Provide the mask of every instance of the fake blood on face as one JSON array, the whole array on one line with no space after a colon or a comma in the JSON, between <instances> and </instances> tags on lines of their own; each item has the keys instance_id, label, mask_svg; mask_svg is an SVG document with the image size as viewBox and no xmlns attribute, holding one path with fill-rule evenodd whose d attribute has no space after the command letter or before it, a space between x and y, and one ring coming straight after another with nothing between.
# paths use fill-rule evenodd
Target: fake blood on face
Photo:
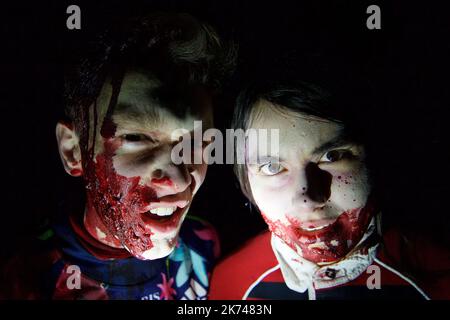
<instances>
[{"instance_id":1,"label":"fake blood on face","mask_svg":"<svg viewBox=\"0 0 450 320\"><path fill-rule=\"evenodd\" d=\"M86 164L85 175L87 183L87 193L88 203L94 207L96 212L100 217L110 234L115 235L119 240L133 255L138 256L153 246L150 237L152 233L140 220L137 212L150 202L158 200L156 195L152 189L139 185L139 177L126 178L117 174L113 166L113 158L114 152L119 146L117 142L105 141L104 145L105 149L103 153L96 156L95 161L91 160Z\"/></svg>"},{"instance_id":2,"label":"fake blood on face","mask_svg":"<svg viewBox=\"0 0 450 320\"><path fill-rule=\"evenodd\" d=\"M151 203L159 201L155 191L148 186L139 185L140 177L127 178L117 173L113 166L113 156L120 143L112 141L104 141L105 151L96 156L96 161L87 165L86 172L88 198L95 208L110 233L118 237L119 241L136 257L143 257L143 253L153 247L151 236L157 233L163 233L174 232L179 227L185 208L178 208L170 217L160 217L149 213L146 209Z\"/></svg>"},{"instance_id":3,"label":"fake blood on face","mask_svg":"<svg viewBox=\"0 0 450 320\"><path fill-rule=\"evenodd\" d=\"M168 177L164 177L160 178L154 178L150 181L154 184L158 185L173 186L173 181Z\"/></svg>"},{"instance_id":4,"label":"fake blood on face","mask_svg":"<svg viewBox=\"0 0 450 320\"><path fill-rule=\"evenodd\" d=\"M281 239L295 251L299 248L303 258L316 263L325 263L335 261L343 257L351 251L360 240L364 234L369 224L374 211L370 201L362 208L357 208L343 212L333 223L321 229L310 231L301 228L299 222L293 219L288 219L289 223L284 223L279 220L273 221L268 218L263 212L262 215L268 225L271 232Z\"/></svg>"},{"instance_id":5,"label":"fake blood on face","mask_svg":"<svg viewBox=\"0 0 450 320\"><path fill-rule=\"evenodd\" d=\"M71 175L74 176L81 176L82 174L82 170L78 169L72 169L70 172Z\"/></svg>"},{"instance_id":6,"label":"fake blood on face","mask_svg":"<svg viewBox=\"0 0 450 320\"><path fill-rule=\"evenodd\" d=\"M157 233L174 232L179 227L184 210L180 208L169 217L160 218L145 211L151 202L158 202L157 193L149 186L140 184L141 177L126 177L118 174L113 164L113 158L117 149L122 145L118 139L114 139L116 126L112 119L112 109L117 101L117 96L120 88L113 88L113 95L100 131L103 141L104 151L96 156L94 161L94 152L86 152L85 157L84 167L88 204L92 205L110 234L117 238L122 245L126 247L129 252L138 258L144 258L144 252L150 250L154 245L151 237ZM96 109L93 114L97 115Z\"/></svg>"}]
</instances>

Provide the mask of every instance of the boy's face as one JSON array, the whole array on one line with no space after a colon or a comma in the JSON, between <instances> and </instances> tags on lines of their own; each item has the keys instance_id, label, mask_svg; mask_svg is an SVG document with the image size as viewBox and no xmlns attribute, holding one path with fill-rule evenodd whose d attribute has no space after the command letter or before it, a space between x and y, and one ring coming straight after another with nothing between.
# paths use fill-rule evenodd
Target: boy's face
<instances>
[{"instance_id":1,"label":"boy's face","mask_svg":"<svg viewBox=\"0 0 450 320\"><path fill-rule=\"evenodd\" d=\"M95 106L91 106L87 158L82 160L82 173L86 182L88 207L94 210L107 230L97 230L98 235L106 240L111 236L136 257L142 259L155 259L169 255L176 244L178 233L193 197L202 183L206 173L207 165L174 165L171 160L171 150L183 133L182 128L193 132L194 120L202 120L205 127L211 126L212 118L209 100L205 93L197 88L189 91L189 97L182 102L172 94L170 99L159 100L161 86L159 82L138 72L127 72L124 77L118 97L112 113L107 115L113 91L110 79L106 81Z\"/></svg>"},{"instance_id":2,"label":"boy's face","mask_svg":"<svg viewBox=\"0 0 450 320\"><path fill-rule=\"evenodd\" d=\"M363 147L345 139L342 135L342 126L333 122L274 107L266 101L261 101L253 110L251 128L260 129L279 129L279 159L266 158L264 154L259 154L260 159L257 164L248 164L248 178L253 197L271 231L283 240L304 258L317 263L334 261L346 255L361 239L373 214L373 210L369 196L371 190L364 160L364 151ZM249 154L258 153L257 148L247 150Z\"/></svg>"}]
</instances>

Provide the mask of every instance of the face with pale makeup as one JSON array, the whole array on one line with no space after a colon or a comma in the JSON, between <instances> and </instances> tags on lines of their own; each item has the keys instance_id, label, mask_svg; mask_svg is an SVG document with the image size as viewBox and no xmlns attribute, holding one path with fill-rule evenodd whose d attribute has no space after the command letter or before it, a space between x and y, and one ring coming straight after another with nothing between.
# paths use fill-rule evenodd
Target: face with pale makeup
<instances>
[{"instance_id":1,"label":"face with pale makeup","mask_svg":"<svg viewBox=\"0 0 450 320\"><path fill-rule=\"evenodd\" d=\"M185 132L184 128L193 133L194 120L202 120L204 129L212 125L212 118L209 97L201 87L186 88L181 99L175 93L164 94L165 88L158 80L138 71L127 71L118 89L111 79L107 79L95 104L89 106L89 138L84 153L78 135L71 125L59 123L56 130L60 154L66 171L73 176L83 176L86 184L87 200L84 221L87 231L98 240L112 247L125 248L134 256L141 259L157 259L168 255L176 245L179 230L193 198L205 178L207 164L188 164L174 165L171 159L171 150Z\"/></svg>"},{"instance_id":2,"label":"face with pale makeup","mask_svg":"<svg viewBox=\"0 0 450 320\"><path fill-rule=\"evenodd\" d=\"M260 100L254 107L250 117L249 128L260 129L279 129L279 158L272 158L258 152L257 144L249 144L247 152L250 157L258 154L258 162L247 165L247 176L252 196L271 231L304 258L317 263L326 263L335 261L343 257L359 242L367 228L373 214L373 210L370 196L371 190L365 160L364 147L347 138L342 124L290 110L284 107L276 106L264 100Z\"/></svg>"}]
</instances>

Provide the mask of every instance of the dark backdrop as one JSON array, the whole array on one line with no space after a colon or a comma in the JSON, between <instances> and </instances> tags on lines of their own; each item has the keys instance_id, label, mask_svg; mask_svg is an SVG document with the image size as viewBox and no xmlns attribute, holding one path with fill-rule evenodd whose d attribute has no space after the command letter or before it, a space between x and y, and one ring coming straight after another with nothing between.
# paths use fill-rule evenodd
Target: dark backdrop
<instances>
[{"instance_id":1,"label":"dark backdrop","mask_svg":"<svg viewBox=\"0 0 450 320\"><path fill-rule=\"evenodd\" d=\"M380 165L377 174L381 181L385 220L388 224L413 228L447 243L450 221L447 203L449 155L447 107L449 99L448 80L450 49L449 40L449 24L444 8L423 1L413 5L409 2L351 1L235 1L101 1L94 4L76 0L68 2L54 0L30 4L19 1L2 4L1 38L1 153L3 177L1 181L1 257L11 254L49 218L55 215L63 202L79 200L80 181L65 175L59 160L54 135L54 127L61 110L62 64L69 47L80 45L97 31L102 29L112 17L130 15L148 9L186 11L212 24L225 39L234 39L239 45L240 53L237 73L217 100L215 114L217 127L225 129L228 125L236 89L251 76L265 77L268 64L301 74L302 67L321 69L322 74L351 69L368 78L374 93L369 100L374 106L366 120L378 145L376 156ZM246 202L239 190L229 165L212 165L191 210L215 224L220 233L224 254L229 252L264 227L260 217ZM65 28L66 8L70 4L79 4L82 12L82 30L70 31ZM382 30L366 29L366 6L376 3L382 9Z\"/></svg>"}]
</instances>

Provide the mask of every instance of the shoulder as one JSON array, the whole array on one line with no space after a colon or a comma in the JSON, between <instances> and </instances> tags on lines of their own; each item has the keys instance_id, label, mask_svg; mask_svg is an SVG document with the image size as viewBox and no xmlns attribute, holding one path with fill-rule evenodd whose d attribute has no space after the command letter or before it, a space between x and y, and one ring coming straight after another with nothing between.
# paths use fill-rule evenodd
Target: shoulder
<instances>
[{"instance_id":1,"label":"shoulder","mask_svg":"<svg viewBox=\"0 0 450 320\"><path fill-rule=\"evenodd\" d=\"M435 240L432 236L410 230L403 230L391 229L383 234L383 247L381 259L388 264L394 266L400 271L415 281L429 293L431 299L450 299L450 295L448 288L450 285L450 251L447 246Z\"/></svg>"},{"instance_id":2,"label":"shoulder","mask_svg":"<svg viewBox=\"0 0 450 320\"><path fill-rule=\"evenodd\" d=\"M17 254L2 264L1 269L1 276L2 287L0 291L0 299L45 299L49 297L52 291L51 276L52 269L56 262L61 259L61 253L54 247L50 231L43 236L49 236L49 238L44 238L34 239L30 241L30 245L25 248L21 248Z\"/></svg>"},{"instance_id":3,"label":"shoulder","mask_svg":"<svg viewBox=\"0 0 450 320\"><path fill-rule=\"evenodd\" d=\"M219 263L213 271L210 292L210 299L242 299L245 293L250 286L261 277L272 271L278 264L271 247L270 240L271 236L269 230L262 233L246 242L240 249L228 256Z\"/></svg>"}]
</instances>

